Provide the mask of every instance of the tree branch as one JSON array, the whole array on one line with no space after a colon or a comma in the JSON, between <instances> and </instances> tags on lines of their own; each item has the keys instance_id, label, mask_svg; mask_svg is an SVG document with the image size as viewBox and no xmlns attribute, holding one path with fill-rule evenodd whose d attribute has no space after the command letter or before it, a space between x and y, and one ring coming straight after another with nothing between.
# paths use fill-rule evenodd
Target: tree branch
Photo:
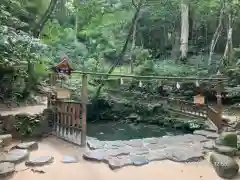
<instances>
[{"instance_id":1,"label":"tree branch","mask_svg":"<svg viewBox=\"0 0 240 180\"><path fill-rule=\"evenodd\" d=\"M43 16L40 20L36 25L33 30L33 36L37 38L38 38L40 34L44 27L44 26L48 20L50 16L54 10L58 0L51 0L50 4L49 4L48 8Z\"/></svg>"},{"instance_id":2,"label":"tree branch","mask_svg":"<svg viewBox=\"0 0 240 180\"><path fill-rule=\"evenodd\" d=\"M129 41L133 32L135 22L139 15L141 8L143 4L143 0L140 0L140 1L136 9L135 15L134 16L132 20L131 26L128 33L126 40L121 52L120 52L119 56L116 61L109 70L108 73L108 75L104 78L107 79L109 75L113 72L115 68L123 59L125 55ZM97 99L99 97L101 90L104 85L104 81L101 81L101 84L99 86L95 96L94 99Z\"/></svg>"}]
</instances>

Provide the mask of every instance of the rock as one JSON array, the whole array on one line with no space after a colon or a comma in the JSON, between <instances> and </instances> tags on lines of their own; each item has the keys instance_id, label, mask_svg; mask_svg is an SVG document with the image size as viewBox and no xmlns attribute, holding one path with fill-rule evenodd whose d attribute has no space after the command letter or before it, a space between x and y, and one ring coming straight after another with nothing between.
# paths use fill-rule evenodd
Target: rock
<instances>
[{"instance_id":1,"label":"rock","mask_svg":"<svg viewBox=\"0 0 240 180\"><path fill-rule=\"evenodd\" d=\"M224 129L223 127L223 132L235 132L235 129L232 127L225 127Z\"/></svg>"},{"instance_id":2,"label":"rock","mask_svg":"<svg viewBox=\"0 0 240 180\"><path fill-rule=\"evenodd\" d=\"M62 162L63 163L76 163L80 161L75 157L71 156L64 156Z\"/></svg>"},{"instance_id":3,"label":"rock","mask_svg":"<svg viewBox=\"0 0 240 180\"><path fill-rule=\"evenodd\" d=\"M96 139L89 139L87 142L87 144L90 150L91 149L92 150L99 149L103 148L105 146L105 142L100 141Z\"/></svg>"},{"instance_id":4,"label":"rock","mask_svg":"<svg viewBox=\"0 0 240 180\"><path fill-rule=\"evenodd\" d=\"M5 135L0 135L0 140L4 141L3 142L3 145L6 146L10 144L12 139L12 135L10 134L3 134Z\"/></svg>"},{"instance_id":5,"label":"rock","mask_svg":"<svg viewBox=\"0 0 240 180\"><path fill-rule=\"evenodd\" d=\"M144 138L143 141L144 144L157 144L158 142L158 138Z\"/></svg>"},{"instance_id":6,"label":"rock","mask_svg":"<svg viewBox=\"0 0 240 180\"><path fill-rule=\"evenodd\" d=\"M219 177L220 176L222 178L232 179L233 178L237 175L239 170L239 166L235 160L228 156L220 154L213 152L210 156L210 161L213 165L215 170Z\"/></svg>"},{"instance_id":7,"label":"rock","mask_svg":"<svg viewBox=\"0 0 240 180\"><path fill-rule=\"evenodd\" d=\"M147 148L141 147L143 148L132 148L131 152L129 153L132 155L145 155L149 153L149 149Z\"/></svg>"},{"instance_id":8,"label":"rock","mask_svg":"<svg viewBox=\"0 0 240 180\"><path fill-rule=\"evenodd\" d=\"M204 143L203 142L203 147L206 149L210 150L214 149L214 144L215 146L214 141L210 140L212 141L208 141Z\"/></svg>"},{"instance_id":9,"label":"rock","mask_svg":"<svg viewBox=\"0 0 240 180\"><path fill-rule=\"evenodd\" d=\"M216 139L215 143L218 145L228 146L230 147L237 148L237 134L232 132L226 132L222 133L219 137L219 138Z\"/></svg>"},{"instance_id":10,"label":"rock","mask_svg":"<svg viewBox=\"0 0 240 180\"><path fill-rule=\"evenodd\" d=\"M130 154L130 148L121 148L117 149L114 149L107 151L108 155L113 156L128 155Z\"/></svg>"},{"instance_id":11,"label":"rock","mask_svg":"<svg viewBox=\"0 0 240 180\"><path fill-rule=\"evenodd\" d=\"M117 158L113 158L108 160L108 164L110 169L115 170L120 168L124 166L124 164Z\"/></svg>"},{"instance_id":12,"label":"rock","mask_svg":"<svg viewBox=\"0 0 240 180\"><path fill-rule=\"evenodd\" d=\"M133 164L133 165L137 166L141 166L149 163L148 159L144 156L134 156L130 158L132 159L131 160Z\"/></svg>"},{"instance_id":13,"label":"rock","mask_svg":"<svg viewBox=\"0 0 240 180\"><path fill-rule=\"evenodd\" d=\"M134 113L131 113L133 114L129 114L131 115L127 117L127 119L134 120L138 120L140 118L138 114Z\"/></svg>"},{"instance_id":14,"label":"rock","mask_svg":"<svg viewBox=\"0 0 240 180\"><path fill-rule=\"evenodd\" d=\"M38 143L34 141L33 142L29 142L21 143L16 146L16 148L21 149L35 150L38 149Z\"/></svg>"},{"instance_id":15,"label":"rock","mask_svg":"<svg viewBox=\"0 0 240 180\"><path fill-rule=\"evenodd\" d=\"M215 145L214 148L215 151L221 154L222 154L232 157L236 154L237 150L237 149L232 147L219 145Z\"/></svg>"},{"instance_id":16,"label":"rock","mask_svg":"<svg viewBox=\"0 0 240 180\"><path fill-rule=\"evenodd\" d=\"M0 152L4 151L3 150L3 140L0 140Z\"/></svg>"},{"instance_id":17,"label":"rock","mask_svg":"<svg viewBox=\"0 0 240 180\"><path fill-rule=\"evenodd\" d=\"M240 121L238 121L234 124L233 128L236 130L240 130Z\"/></svg>"},{"instance_id":18,"label":"rock","mask_svg":"<svg viewBox=\"0 0 240 180\"><path fill-rule=\"evenodd\" d=\"M155 151L151 151L148 156L148 160L151 161L155 161L166 160L168 156L167 152L166 152L163 150L157 150Z\"/></svg>"},{"instance_id":19,"label":"rock","mask_svg":"<svg viewBox=\"0 0 240 180\"><path fill-rule=\"evenodd\" d=\"M15 165L12 163L7 162L4 162L0 163L0 176L1 178L6 177L13 174L15 170Z\"/></svg>"},{"instance_id":20,"label":"rock","mask_svg":"<svg viewBox=\"0 0 240 180\"><path fill-rule=\"evenodd\" d=\"M132 164L130 160L131 159L125 158L121 159L114 157L112 159L111 157L108 161L108 162L110 169L115 170L121 168L125 166L130 165Z\"/></svg>"},{"instance_id":21,"label":"rock","mask_svg":"<svg viewBox=\"0 0 240 180\"><path fill-rule=\"evenodd\" d=\"M15 149L13 150L12 150L6 153L2 153L0 156L0 162L4 162L19 163L26 159L29 155L28 151L27 150Z\"/></svg>"},{"instance_id":22,"label":"rock","mask_svg":"<svg viewBox=\"0 0 240 180\"><path fill-rule=\"evenodd\" d=\"M40 166L47 165L52 163L54 159L52 156L42 156L38 157L31 158L24 164L27 166Z\"/></svg>"},{"instance_id":23,"label":"rock","mask_svg":"<svg viewBox=\"0 0 240 180\"><path fill-rule=\"evenodd\" d=\"M144 145L150 150L157 150L162 149L166 147L163 143L163 145L159 144L146 144L148 145Z\"/></svg>"},{"instance_id":24,"label":"rock","mask_svg":"<svg viewBox=\"0 0 240 180\"><path fill-rule=\"evenodd\" d=\"M125 144L132 147L142 147L143 145L143 143L141 139L135 139L127 141L126 140Z\"/></svg>"},{"instance_id":25,"label":"rock","mask_svg":"<svg viewBox=\"0 0 240 180\"><path fill-rule=\"evenodd\" d=\"M213 139L217 138L219 136L218 133L213 132L211 131L201 130L197 130L193 132L193 134L200 135L204 136L208 138Z\"/></svg>"},{"instance_id":26,"label":"rock","mask_svg":"<svg viewBox=\"0 0 240 180\"><path fill-rule=\"evenodd\" d=\"M104 160L105 156L106 158L106 153L103 151L98 151L94 150L92 151L88 151L83 154L83 158L87 160L97 161L101 161Z\"/></svg>"},{"instance_id":27,"label":"rock","mask_svg":"<svg viewBox=\"0 0 240 180\"><path fill-rule=\"evenodd\" d=\"M201 149L195 149L191 147L187 148L187 147L178 148L180 147L176 147L172 148L168 148L165 150L167 154L167 159L177 162L195 162L203 159L204 155Z\"/></svg>"},{"instance_id":28,"label":"rock","mask_svg":"<svg viewBox=\"0 0 240 180\"><path fill-rule=\"evenodd\" d=\"M124 146L123 141L118 140L116 141L108 141L104 142L106 143L104 146L105 149L117 149L123 146L123 144ZM101 140L100 142L102 142Z\"/></svg>"}]
</instances>

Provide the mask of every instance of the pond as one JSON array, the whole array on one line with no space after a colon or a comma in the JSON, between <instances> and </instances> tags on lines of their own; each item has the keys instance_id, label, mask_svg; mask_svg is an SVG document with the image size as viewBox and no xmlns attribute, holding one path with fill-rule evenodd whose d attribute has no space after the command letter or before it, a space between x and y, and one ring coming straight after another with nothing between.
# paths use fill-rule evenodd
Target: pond
<instances>
[{"instance_id":1,"label":"pond","mask_svg":"<svg viewBox=\"0 0 240 180\"><path fill-rule=\"evenodd\" d=\"M142 138L159 137L167 135L178 135L186 133L180 130L176 130L175 128L163 127L161 127L157 125L152 125L141 123L138 124L121 122L111 122L106 122L88 123L87 135L91 137L94 137L99 139L100 140L106 140L104 141L111 140L122 140L137 139Z\"/></svg>"}]
</instances>

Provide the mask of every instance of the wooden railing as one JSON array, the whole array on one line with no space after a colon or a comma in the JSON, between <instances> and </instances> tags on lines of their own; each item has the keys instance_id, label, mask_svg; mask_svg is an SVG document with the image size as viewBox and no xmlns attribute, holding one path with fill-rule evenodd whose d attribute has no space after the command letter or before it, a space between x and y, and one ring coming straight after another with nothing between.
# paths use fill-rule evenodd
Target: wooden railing
<instances>
[{"instance_id":1,"label":"wooden railing","mask_svg":"<svg viewBox=\"0 0 240 180\"><path fill-rule=\"evenodd\" d=\"M207 117L218 129L222 129L221 128L223 124L222 123L222 118L221 114L211 107L208 106L207 111Z\"/></svg>"},{"instance_id":2,"label":"wooden railing","mask_svg":"<svg viewBox=\"0 0 240 180\"><path fill-rule=\"evenodd\" d=\"M170 107L174 107L174 103L175 104L175 108L171 108L175 111L179 112L193 116L201 117L207 120L210 120L217 128L219 131L222 127L222 118L221 113L209 106L205 104L197 104L190 102L181 100L173 99L168 100Z\"/></svg>"}]
</instances>

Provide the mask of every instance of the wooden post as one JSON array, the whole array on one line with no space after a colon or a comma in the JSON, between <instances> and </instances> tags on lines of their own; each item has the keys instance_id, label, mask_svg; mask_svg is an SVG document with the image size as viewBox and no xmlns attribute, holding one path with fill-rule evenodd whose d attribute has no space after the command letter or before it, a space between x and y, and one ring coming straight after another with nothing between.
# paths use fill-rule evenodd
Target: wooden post
<instances>
[{"instance_id":1,"label":"wooden post","mask_svg":"<svg viewBox=\"0 0 240 180\"><path fill-rule=\"evenodd\" d=\"M81 92L82 108L82 128L81 141L81 145L84 146L86 145L86 141L87 125L87 107L88 99L87 84L88 86L87 78L87 74L83 74L82 77L82 88Z\"/></svg>"},{"instance_id":2,"label":"wooden post","mask_svg":"<svg viewBox=\"0 0 240 180\"><path fill-rule=\"evenodd\" d=\"M52 72L49 77L49 84L51 88L51 91L54 84L54 75ZM52 96L51 92L49 92L48 95L48 102L47 107L50 108L52 104L52 98L51 100Z\"/></svg>"},{"instance_id":3,"label":"wooden post","mask_svg":"<svg viewBox=\"0 0 240 180\"><path fill-rule=\"evenodd\" d=\"M222 95L221 95L223 91L223 82L221 81L219 81L217 85L217 96L216 94L217 100L217 109L219 121L219 130L221 129L222 125L222 118L223 110L222 99Z\"/></svg>"}]
</instances>

